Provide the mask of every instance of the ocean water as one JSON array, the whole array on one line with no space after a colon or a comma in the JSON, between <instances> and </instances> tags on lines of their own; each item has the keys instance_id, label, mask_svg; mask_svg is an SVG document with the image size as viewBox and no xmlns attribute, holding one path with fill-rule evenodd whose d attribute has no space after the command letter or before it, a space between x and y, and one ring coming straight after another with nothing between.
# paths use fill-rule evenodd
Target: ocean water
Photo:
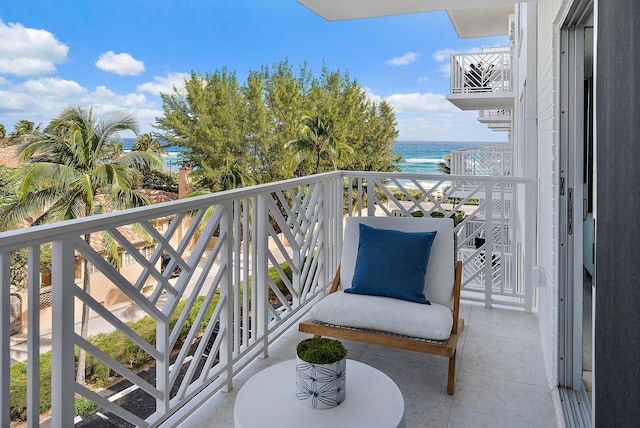
<instances>
[{"instance_id":1,"label":"ocean water","mask_svg":"<svg viewBox=\"0 0 640 428\"><path fill-rule=\"evenodd\" d=\"M393 147L394 153L404 156L405 161L399 165L402 172L411 173L439 174L438 168L438 164L443 161L443 155L447 155L457 149L478 147L488 143L470 142L410 141L397 141ZM170 147L164 157L167 169L173 172L177 172L181 162L180 156L182 149L175 147ZM123 138L123 150L127 151L131 149L135 141L135 138Z\"/></svg>"},{"instance_id":2,"label":"ocean water","mask_svg":"<svg viewBox=\"0 0 640 428\"><path fill-rule=\"evenodd\" d=\"M422 141L398 141L393 145L394 153L404 156L405 161L399 165L402 171L406 173L411 173L440 174L438 168L438 164L443 161L443 156L448 155L453 151L458 149L478 147L489 143L469 142L444 142Z\"/></svg>"}]
</instances>

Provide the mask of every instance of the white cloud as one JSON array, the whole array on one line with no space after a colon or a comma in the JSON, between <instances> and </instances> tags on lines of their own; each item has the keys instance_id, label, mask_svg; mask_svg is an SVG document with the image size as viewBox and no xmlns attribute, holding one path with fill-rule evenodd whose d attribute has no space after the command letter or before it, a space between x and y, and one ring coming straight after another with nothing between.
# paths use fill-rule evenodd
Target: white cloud
<instances>
[{"instance_id":1,"label":"white cloud","mask_svg":"<svg viewBox=\"0 0 640 428\"><path fill-rule=\"evenodd\" d=\"M56 73L56 64L64 63L67 58L68 46L58 41L53 34L45 30L26 28L21 23L14 23L4 24L0 19L0 74L12 74L18 76L35 76Z\"/></svg>"},{"instance_id":2,"label":"white cloud","mask_svg":"<svg viewBox=\"0 0 640 428\"><path fill-rule=\"evenodd\" d=\"M0 105L0 116L6 128L11 130L13 125L22 119L27 119L37 124L47 125L52 118L56 116L66 107L70 105L77 105L85 107L93 106L97 115L116 110L127 110L136 116L140 123L141 132L149 132L151 128L150 123L155 122L155 117L162 113L158 105L143 94L139 93L117 94L105 86L97 86L92 92L74 81L57 78L40 78L17 83L6 81L0 90L0 97L3 101Z\"/></svg>"},{"instance_id":3,"label":"white cloud","mask_svg":"<svg viewBox=\"0 0 640 428\"><path fill-rule=\"evenodd\" d=\"M365 93L369 100L373 102L378 103L384 98L380 96L375 94L374 93L372 89L368 87L363 87L363 89Z\"/></svg>"},{"instance_id":4,"label":"white cloud","mask_svg":"<svg viewBox=\"0 0 640 428\"><path fill-rule=\"evenodd\" d=\"M38 97L53 97L61 99L69 99L81 97L86 95L87 91L74 81L65 80L60 78L42 78L37 80L29 80L24 82L21 86L29 96Z\"/></svg>"},{"instance_id":5,"label":"white cloud","mask_svg":"<svg viewBox=\"0 0 640 428\"><path fill-rule=\"evenodd\" d=\"M135 59L128 53L115 54L112 50L101 55L95 64L99 69L120 75L138 75L145 71L145 67L143 62Z\"/></svg>"},{"instance_id":6,"label":"white cloud","mask_svg":"<svg viewBox=\"0 0 640 428\"><path fill-rule=\"evenodd\" d=\"M429 78L426 74L425 76L421 76L418 80L418 82L423 83L428 82L429 80Z\"/></svg>"},{"instance_id":7,"label":"white cloud","mask_svg":"<svg viewBox=\"0 0 640 428\"><path fill-rule=\"evenodd\" d=\"M400 134L399 140L434 141L466 141L491 142L506 141L506 133L497 133L489 130L487 126L477 121L478 111L461 111L447 100L445 95L433 93L398 93L384 97L374 94L369 88L365 89L370 99L378 101L384 99L394 108Z\"/></svg>"},{"instance_id":8,"label":"white cloud","mask_svg":"<svg viewBox=\"0 0 640 428\"><path fill-rule=\"evenodd\" d=\"M158 95L162 93L168 94L173 92L174 86L179 89L184 88L184 79L189 77L189 73L169 73L166 77L154 76L154 82L147 82L137 86L137 90L141 92L147 92L154 95Z\"/></svg>"},{"instance_id":9,"label":"white cloud","mask_svg":"<svg viewBox=\"0 0 640 428\"><path fill-rule=\"evenodd\" d=\"M386 101L393 106L397 113L435 112L460 112L457 108L447 101L445 96L441 94L427 93L409 93L407 94L395 94L385 97Z\"/></svg>"},{"instance_id":10,"label":"white cloud","mask_svg":"<svg viewBox=\"0 0 640 428\"><path fill-rule=\"evenodd\" d=\"M385 62L389 65L396 66L400 66L407 65L411 63L416 61L420 55L420 54L413 52L407 52L406 54L400 57L396 57L391 59Z\"/></svg>"}]
</instances>

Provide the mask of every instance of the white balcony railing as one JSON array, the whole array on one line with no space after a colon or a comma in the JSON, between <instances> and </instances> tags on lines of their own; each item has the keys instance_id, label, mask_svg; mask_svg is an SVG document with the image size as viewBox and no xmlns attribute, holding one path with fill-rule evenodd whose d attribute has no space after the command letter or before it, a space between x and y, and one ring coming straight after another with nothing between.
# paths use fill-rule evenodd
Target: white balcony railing
<instances>
[{"instance_id":1,"label":"white balcony railing","mask_svg":"<svg viewBox=\"0 0 640 428\"><path fill-rule=\"evenodd\" d=\"M479 112L478 121L482 123L486 123L493 124L495 123L511 125L512 117L512 109L491 109L489 110L482 110Z\"/></svg>"},{"instance_id":2,"label":"white balcony railing","mask_svg":"<svg viewBox=\"0 0 640 428\"><path fill-rule=\"evenodd\" d=\"M511 175L512 167L513 151L507 144L496 144L494 145L488 145L477 148L456 150L451 153L451 160L450 169L452 174L463 175L486 176L507 176Z\"/></svg>"},{"instance_id":3,"label":"white balcony railing","mask_svg":"<svg viewBox=\"0 0 640 428\"><path fill-rule=\"evenodd\" d=\"M506 48L502 48L478 53L456 54L451 55L451 94L497 93L512 92L514 89L512 66L512 51Z\"/></svg>"},{"instance_id":4,"label":"white balcony railing","mask_svg":"<svg viewBox=\"0 0 640 428\"><path fill-rule=\"evenodd\" d=\"M534 195L531 179L376 173L335 172L182 200L78 220L13 231L0 234L0 342L0 415L3 427L10 425L10 300L11 252L25 247L29 253L28 272L39 272L40 245L52 244L52 295L51 425L59 428L74 425L74 396L78 394L96 403L103 413L113 415L135 426L154 427L164 423L173 426L215 393L232 387L232 378L254 358L267 355L271 343L298 320L314 302L326 293L340 258L343 215L431 215L435 211L460 218L456 225L458 258L464 262L463 298L483 302L488 308L495 304L515 306L530 311L533 301L525 267L521 266L522 253L532 246L531 227L516 231L514 225L535 221L525 217L522 201ZM78 346L145 393L156 406L145 414L129 409L74 381L74 351ZM146 380L74 331L74 306L85 303L93 310L92 324L96 320L122 332L155 368L155 379ZM155 332L152 338L144 338L76 284L74 265L79 258L87 259L130 299L131 305L148 316ZM40 338L39 299L28 298L28 344L27 417L30 428L39 426L40 390ZM136 259L143 269L137 278L126 278L84 241L84 234L107 235ZM145 232L156 250L142 253L117 229L129 225ZM39 296L40 274L28 276L28 296ZM162 233L153 226L156 219L172 216L171 225ZM171 257L164 274L157 267L163 252ZM181 268L177 278L170 278L175 266ZM281 278L283 286L278 289L272 276ZM283 260L289 265L290 274L280 267Z\"/></svg>"}]
</instances>

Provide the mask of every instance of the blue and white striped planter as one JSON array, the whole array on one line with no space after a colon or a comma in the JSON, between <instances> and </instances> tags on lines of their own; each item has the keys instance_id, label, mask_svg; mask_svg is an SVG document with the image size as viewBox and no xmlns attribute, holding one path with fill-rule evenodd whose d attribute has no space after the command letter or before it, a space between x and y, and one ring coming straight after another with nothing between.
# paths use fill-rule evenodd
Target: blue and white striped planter
<instances>
[{"instance_id":1,"label":"blue and white striped planter","mask_svg":"<svg viewBox=\"0 0 640 428\"><path fill-rule=\"evenodd\" d=\"M331 364L314 364L306 362L296 356L296 398L306 407L317 409L327 409L335 407L344 401L346 393L346 358Z\"/></svg>"}]
</instances>

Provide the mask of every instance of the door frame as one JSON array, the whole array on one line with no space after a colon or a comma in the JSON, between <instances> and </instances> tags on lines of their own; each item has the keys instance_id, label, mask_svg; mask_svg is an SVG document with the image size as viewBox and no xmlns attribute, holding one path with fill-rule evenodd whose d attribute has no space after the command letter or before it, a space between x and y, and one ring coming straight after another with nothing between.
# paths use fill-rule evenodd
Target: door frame
<instances>
[{"instance_id":1,"label":"door frame","mask_svg":"<svg viewBox=\"0 0 640 428\"><path fill-rule=\"evenodd\" d=\"M559 386L576 391L586 398L582 376L583 330L583 287L575 284L583 284L583 206L584 192L583 188L585 123L584 90L585 27L593 27L594 12L592 0L577 0L573 5L560 30L560 133L559 156L559 226L558 313L558 357L557 361Z\"/></svg>"}]
</instances>

